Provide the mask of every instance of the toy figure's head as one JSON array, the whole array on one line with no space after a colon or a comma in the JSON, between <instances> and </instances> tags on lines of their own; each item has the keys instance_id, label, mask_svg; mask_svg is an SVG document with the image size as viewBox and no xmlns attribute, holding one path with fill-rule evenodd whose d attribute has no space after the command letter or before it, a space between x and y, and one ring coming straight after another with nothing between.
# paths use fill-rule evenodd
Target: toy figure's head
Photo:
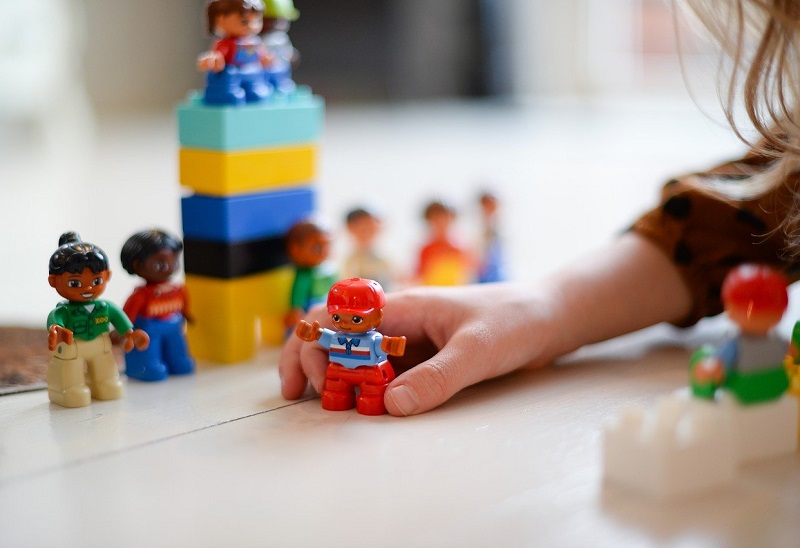
<instances>
[{"instance_id":1,"label":"toy figure's head","mask_svg":"<svg viewBox=\"0 0 800 548\"><path fill-rule=\"evenodd\" d=\"M743 332L756 335L764 335L780 321L788 305L787 278L781 273L764 265L744 264L732 270L725 278L722 288L722 299L725 310L731 320L739 326Z\"/></svg>"},{"instance_id":2,"label":"toy figure's head","mask_svg":"<svg viewBox=\"0 0 800 548\"><path fill-rule=\"evenodd\" d=\"M264 20L263 25L265 30L269 31L273 30L287 32L290 26L290 23L298 19L299 15L299 11L295 8L292 0L264 0L264 13L263 11Z\"/></svg>"},{"instance_id":3,"label":"toy figure's head","mask_svg":"<svg viewBox=\"0 0 800 548\"><path fill-rule=\"evenodd\" d=\"M330 256L331 234L319 224L313 221L302 221L292 226L287 235L287 251L289 258L294 265L301 268L312 268L320 265Z\"/></svg>"},{"instance_id":4,"label":"toy figure's head","mask_svg":"<svg viewBox=\"0 0 800 548\"><path fill-rule=\"evenodd\" d=\"M479 202L484 219L489 220L494 218L498 209L498 201L496 196L489 192L482 192L479 197Z\"/></svg>"},{"instance_id":5,"label":"toy figure's head","mask_svg":"<svg viewBox=\"0 0 800 548\"><path fill-rule=\"evenodd\" d=\"M107 255L99 248L89 243L82 242L79 235L74 232L66 232L59 239L59 247L52 255L49 262L49 274L48 279L49 285L55 289L59 295L71 301L78 302L88 302L98 297L102 294L111 275Z\"/></svg>"},{"instance_id":6,"label":"toy figure's head","mask_svg":"<svg viewBox=\"0 0 800 548\"><path fill-rule=\"evenodd\" d=\"M349 233L353 239L358 249L370 249L381 229L382 223L381 219L372 212L364 208L357 208L350 211L346 217L346 226Z\"/></svg>"},{"instance_id":7,"label":"toy figure's head","mask_svg":"<svg viewBox=\"0 0 800 548\"><path fill-rule=\"evenodd\" d=\"M386 301L383 289L379 283L373 280L358 278L352 278L340 281L333 285L328 294L327 305L327 310L335 327L341 331L357 333L363 333L376 328L380 325L383 317L383 309Z\"/></svg>"},{"instance_id":8,"label":"toy figure's head","mask_svg":"<svg viewBox=\"0 0 800 548\"><path fill-rule=\"evenodd\" d=\"M207 5L208 33L220 37L240 37L256 35L262 31L264 4L262 0L210 0Z\"/></svg>"},{"instance_id":9,"label":"toy figure's head","mask_svg":"<svg viewBox=\"0 0 800 548\"><path fill-rule=\"evenodd\" d=\"M122 266L128 273L137 275L150 284L166 282L179 268L179 257L184 245L179 239L161 230L154 229L135 233L124 244L121 253Z\"/></svg>"},{"instance_id":10,"label":"toy figure's head","mask_svg":"<svg viewBox=\"0 0 800 548\"><path fill-rule=\"evenodd\" d=\"M451 206L443 201L431 201L426 207L423 216L429 227L434 239L445 239L449 230L456 217L455 209Z\"/></svg>"}]
</instances>

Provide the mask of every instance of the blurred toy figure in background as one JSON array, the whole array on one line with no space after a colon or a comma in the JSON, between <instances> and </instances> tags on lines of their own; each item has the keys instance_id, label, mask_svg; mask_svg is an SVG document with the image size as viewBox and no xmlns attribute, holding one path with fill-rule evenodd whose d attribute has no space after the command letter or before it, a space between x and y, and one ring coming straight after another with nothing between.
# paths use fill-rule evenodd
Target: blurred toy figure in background
<instances>
[{"instance_id":1,"label":"blurred toy figure in background","mask_svg":"<svg viewBox=\"0 0 800 548\"><path fill-rule=\"evenodd\" d=\"M305 220L293 225L286 237L287 253L295 268L295 275L292 287L290 301L290 310L285 319L286 328L293 328L308 310L316 304L323 303L329 290L338 277L332 264L328 261L330 254L331 236L329 231L319 223L309 220Z\"/></svg>"},{"instance_id":2,"label":"blurred toy figure in background","mask_svg":"<svg viewBox=\"0 0 800 548\"><path fill-rule=\"evenodd\" d=\"M365 278L375 280L386 289L390 289L392 274L390 264L385 258L378 255L375 248L377 239L382 229L382 220L377 214L366 208L360 207L351 210L346 216L346 227L352 241L353 249L351 253L345 260L343 276Z\"/></svg>"},{"instance_id":3,"label":"blurred toy figure in background","mask_svg":"<svg viewBox=\"0 0 800 548\"><path fill-rule=\"evenodd\" d=\"M445 202L436 200L431 202L425 207L423 216L426 222L428 230L428 242L420 249L417 271L417 280L423 285L447 286L460 285L472 281L471 271L472 261L467 252L453 241L451 233L456 214L454 208Z\"/></svg>"},{"instance_id":4,"label":"blurred toy figure in background","mask_svg":"<svg viewBox=\"0 0 800 548\"><path fill-rule=\"evenodd\" d=\"M292 0L264 0L263 27L263 41L271 60L270 64L266 70L266 80L274 89L284 94L288 94L294 91L296 86L292 78L292 69L298 64L300 57L299 53L293 46L287 34L291 25L299 16L299 12L294 6Z\"/></svg>"},{"instance_id":5,"label":"blurred toy figure in background","mask_svg":"<svg viewBox=\"0 0 800 548\"><path fill-rule=\"evenodd\" d=\"M507 280L505 261L498 231L498 201L496 196L489 192L482 192L479 197L479 202L483 226L478 274L478 282L483 283L498 282Z\"/></svg>"},{"instance_id":6,"label":"blurred toy figure in background","mask_svg":"<svg viewBox=\"0 0 800 548\"><path fill-rule=\"evenodd\" d=\"M121 253L122 266L130 274L137 275L145 281L145 285L138 287L128 299L123 308L135 327L146 332L151 339L148 349L131 351L126 357L126 376L143 381L161 381L171 374L188 374L194 372L194 362L189 355L185 335L185 321L188 316L186 291L182 284L171 283L170 279L179 271L179 260L183 245L180 239L161 230L153 229L135 233L124 244Z\"/></svg>"},{"instance_id":7,"label":"blurred toy figure in background","mask_svg":"<svg viewBox=\"0 0 800 548\"><path fill-rule=\"evenodd\" d=\"M50 257L48 282L66 301L60 302L47 318L48 347L52 354L47 373L49 401L65 407L82 407L90 404L91 399L108 400L122 398L124 390L113 354L109 329L112 325L124 338L124 348L126 352L136 348L142 350L148 347L148 335L140 329L135 329L123 311L110 302L98 299L104 291L111 276L107 254L92 244L82 242L77 233L67 232L59 238L59 247Z\"/></svg>"},{"instance_id":8,"label":"blurred toy figure in background","mask_svg":"<svg viewBox=\"0 0 800 548\"><path fill-rule=\"evenodd\" d=\"M785 393L790 383L783 363L790 343L772 330L780 321L788 305L787 280L783 274L766 266L751 264L744 264L734 269L725 279L722 289L722 299L726 314L739 328L739 334L716 348L704 346L693 355L690 367L690 377L693 394L698 397L712 399L718 387L722 387L729 391L743 404L753 404L777 399Z\"/></svg>"},{"instance_id":9,"label":"blurred toy figure in background","mask_svg":"<svg viewBox=\"0 0 800 548\"><path fill-rule=\"evenodd\" d=\"M388 360L388 355L401 356L405 353L406 338L385 336L375 330L382 322L385 296L380 284L373 280L350 278L336 283L330 290L327 300L327 310L336 331L321 328L319 322L309 323L301 319L296 330L297 336L307 342L318 341L319 345L329 350L329 360L322 397L322 407L327 410L347 410L356 407L359 414L372 415L385 415L384 394L388 385L396 376ZM360 393L356 399L355 387L360 388Z\"/></svg>"},{"instance_id":10,"label":"blurred toy figure in background","mask_svg":"<svg viewBox=\"0 0 800 548\"><path fill-rule=\"evenodd\" d=\"M201 54L197 62L198 70L207 72L207 83L204 98L205 103L215 105L241 105L245 103L264 100L272 93L272 86L267 82L266 69L270 66L271 58L259 35L263 27L264 4L262 0L210 0L207 5L208 32L218 38L211 51Z\"/></svg>"}]
</instances>

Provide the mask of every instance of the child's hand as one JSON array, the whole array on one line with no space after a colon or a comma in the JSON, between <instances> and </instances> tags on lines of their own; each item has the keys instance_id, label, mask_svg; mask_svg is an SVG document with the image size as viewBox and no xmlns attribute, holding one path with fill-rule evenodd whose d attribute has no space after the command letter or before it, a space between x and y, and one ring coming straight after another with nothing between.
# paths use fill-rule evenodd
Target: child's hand
<instances>
[{"instance_id":1,"label":"child's hand","mask_svg":"<svg viewBox=\"0 0 800 548\"><path fill-rule=\"evenodd\" d=\"M512 285L485 285L453 288L416 288L388 296L380 331L389 335L406 335L408 342L404 357L391 359L392 366L400 370L410 367L390 384L385 397L386 408L392 415L407 415L421 413L440 405L464 387L508 372L532 362L543 364L549 359L543 352L550 347L549 340L552 334L549 307L528 292ZM306 344L297 337L291 337L285 345L279 363L284 398L295 399L302 396L308 380L319 393L322 389L328 360L327 351L317 345ZM323 306L311 310L308 319L329 325L330 321Z\"/></svg>"}]
</instances>

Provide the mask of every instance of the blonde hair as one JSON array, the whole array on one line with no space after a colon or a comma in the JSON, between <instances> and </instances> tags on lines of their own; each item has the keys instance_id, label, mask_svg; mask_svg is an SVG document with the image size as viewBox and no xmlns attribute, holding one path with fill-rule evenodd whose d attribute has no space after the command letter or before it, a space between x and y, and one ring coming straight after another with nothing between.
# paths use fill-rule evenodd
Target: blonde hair
<instances>
[{"instance_id":1,"label":"blonde hair","mask_svg":"<svg viewBox=\"0 0 800 548\"><path fill-rule=\"evenodd\" d=\"M723 109L728 122L739 138L757 148L758 152L776 158L769 168L752 176L748 185L741 185L740 190L758 192L781 185L791 174L800 172L800 0L678 0L707 30L730 59L725 76L720 92ZM800 233L800 197L796 193L793 205L781 228L787 239L787 250L792 255L800 255L800 245L797 240ZM735 118L735 111L740 103L743 107L752 126L760 137L758 144L748 138Z\"/></svg>"}]
</instances>

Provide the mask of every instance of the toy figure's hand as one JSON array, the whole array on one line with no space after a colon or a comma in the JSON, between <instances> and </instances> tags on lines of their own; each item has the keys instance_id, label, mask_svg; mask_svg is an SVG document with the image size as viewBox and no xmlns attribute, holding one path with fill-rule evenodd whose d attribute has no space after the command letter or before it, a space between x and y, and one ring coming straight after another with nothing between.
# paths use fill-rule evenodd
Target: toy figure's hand
<instances>
[{"instance_id":1,"label":"toy figure's hand","mask_svg":"<svg viewBox=\"0 0 800 548\"><path fill-rule=\"evenodd\" d=\"M385 398L388 413L398 416L422 413L441 404L463 388L483 380L507 373L526 364L544 365L554 358L563 341L554 344L553 339L569 335L554 328L553 306L542 296L512 285L500 284L477 286L416 288L388 295L380 332L404 334L408 339L403 357L391 360L393 367L400 370L409 368L390 383ZM295 400L303 395L308 381L319 393L323 387L329 352L317 345L308 345L293 336L286 343L279 361L283 397ZM307 320L329 324L330 320L323 305L309 312Z\"/></svg>"},{"instance_id":2,"label":"toy figure's hand","mask_svg":"<svg viewBox=\"0 0 800 548\"><path fill-rule=\"evenodd\" d=\"M124 342L124 338L120 333L115 330L110 332L110 336L112 344L115 345L119 345L123 343Z\"/></svg>"},{"instance_id":3,"label":"toy figure's hand","mask_svg":"<svg viewBox=\"0 0 800 548\"><path fill-rule=\"evenodd\" d=\"M124 352L130 352L134 347L138 350L144 350L148 348L150 340L146 332L140 329L135 329L125 333L125 340L123 346Z\"/></svg>"},{"instance_id":4,"label":"toy figure's hand","mask_svg":"<svg viewBox=\"0 0 800 548\"><path fill-rule=\"evenodd\" d=\"M297 308L289 311L284 318L284 324L287 329L292 328L301 320L304 314L302 309Z\"/></svg>"},{"instance_id":5,"label":"toy figure's hand","mask_svg":"<svg viewBox=\"0 0 800 548\"><path fill-rule=\"evenodd\" d=\"M404 355L407 339L403 336L399 337L384 337L381 344L381 349L388 354L394 356L400 356Z\"/></svg>"},{"instance_id":6,"label":"toy figure's hand","mask_svg":"<svg viewBox=\"0 0 800 548\"><path fill-rule=\"evenodd\" d=\"M272 64L274 57L270 55L265 53L260 58L260 62L263 68L267 68Z\"/></svg>"},{"instance_id":7,"label":"toy figure's hand","mask_svg":"<svg viewBox=\"0 0 800 548\"><path fill-rule=\"evenodd\" d=\"M318 340L321 334L321 330L320 323L316 320L312 325L303 320L300 320L295 331L298 337L307 342L312 342Z\"/></svg>"},{"instance_id":8,"label":"toy figure's hand","mask_svg":"<svg viewBox=\"0 0 800 548\"><path fill-rule=\"evenodd\" d=\"M56 325L50 327L48 334L48 347L49 351L54 351L59 343L64 343L70 345L73 343L73 332L66 328Z\"/></svg>"},{"instance_id":9,"label":"toy figure's hand","mask_svg":"<svg viewBox=\"0 0 800 548\"><path fill-rule=\"evenodd\" d=\"M213 72L219 72L223 70L225 66L224 56L218 52L208 52L199 56L197 63L197 69L202 72L210 71Z\"/></svg>"}]
</instances>

